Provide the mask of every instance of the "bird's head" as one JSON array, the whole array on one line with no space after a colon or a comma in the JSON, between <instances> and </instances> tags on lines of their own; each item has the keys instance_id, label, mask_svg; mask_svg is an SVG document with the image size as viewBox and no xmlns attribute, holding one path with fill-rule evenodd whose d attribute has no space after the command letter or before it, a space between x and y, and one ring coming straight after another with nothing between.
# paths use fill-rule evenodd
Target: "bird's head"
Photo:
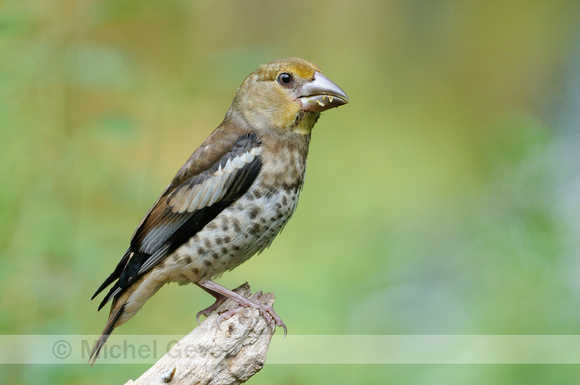
<instances>
[{"instance_id":1,"label":"bird's head","mask_svg":"<svg viewBox=\"0 0 580 385\"><path fill-rule=\"evenodd\" d=\"M284 131L290 130L299 132L303 134L309 134L321 112L348 103L348 97L344 91L324 75L317 66L305 60L297 58L285 58L261 66L247 77L239 88L228 113L237 115L253 128L260 129Z\"/></svg>"}]
</instances>

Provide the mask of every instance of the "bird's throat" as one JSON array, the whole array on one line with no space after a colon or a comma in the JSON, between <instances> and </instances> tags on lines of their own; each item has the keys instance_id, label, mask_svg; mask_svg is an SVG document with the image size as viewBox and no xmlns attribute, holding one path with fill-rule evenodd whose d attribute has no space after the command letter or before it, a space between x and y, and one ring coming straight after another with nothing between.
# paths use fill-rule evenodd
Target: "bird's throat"
<instances>
[{"instance_id":1,"label":"bird's throat","mask_svg":"<svg viewBox=\"0 0 580 385\"><path fill-rule=\"evenodd\" d=\"M299 111L296 117L292 126L293 131L301 134L302 135L310 135L312 129L319 118L320 117L320 113L301 111Z\"/></svg>"}]
</instances>

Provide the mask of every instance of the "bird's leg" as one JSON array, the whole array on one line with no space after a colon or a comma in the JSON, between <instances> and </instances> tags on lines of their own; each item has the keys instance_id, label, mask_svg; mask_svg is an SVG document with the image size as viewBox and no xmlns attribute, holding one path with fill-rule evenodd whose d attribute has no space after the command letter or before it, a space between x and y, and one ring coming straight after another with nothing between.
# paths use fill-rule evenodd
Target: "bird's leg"
<instances>
[{"instance_id":1,"label":"bird's leg","mask_svg":"<svg viewBox=\"0 0 580 385\"><path fill-rule=\"evenodd\" d=\"M213 292L216 294L213 294L217 299L216 303L222 299L229 298L238 303L240 307L251 307L259 310L269 324L275 323L278 326L283 328L285 336L287 334L287 330L286 326L282 320L271 306L262 303L258 301L262 293L258 292L250 298L246 298L210 280L196 282L197 285L203 288L208 292ZM240 309L236 308L226 312L219 317L218 320L223 318L226 319L235 314ZM214 308L215 304L209 307ZM216 296L217 293L220 297Z\"/></svg>"},{"instance_id":2,"label":"bird's leg","mask_svg":"<svg viewBox=\"0 0 580 385\"><path fill-rule=\"evenodd\" d=\"M201 315L205 316L206 318L222 304L227 298L227 297L215 291L209 289L203 286L199 283L195 281L195 284L205 291L211 295L216 299L214 303L208 307L200 311L196 315L196 320L199 325Z\"/></svg>"}]
</instances>

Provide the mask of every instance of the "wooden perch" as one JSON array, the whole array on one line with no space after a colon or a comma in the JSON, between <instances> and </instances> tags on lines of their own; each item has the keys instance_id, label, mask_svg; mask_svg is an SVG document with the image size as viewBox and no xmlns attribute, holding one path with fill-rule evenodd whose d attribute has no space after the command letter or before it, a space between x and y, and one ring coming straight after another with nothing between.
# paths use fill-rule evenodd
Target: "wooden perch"
<instances>
[{"instance_id":1,"label":"wooden perch","mask_svg":"<svg viewBox=\"0 0 580 385\"><path fill-rule=\"evenodd\" d=\"M217 322L219 313L232 309L238 306L234 301L228 299L195 329L173 346L171 350L135 381L130 380L124 385L140 385L169 383L173 385L192 384L201 384L205 385L216 384L224 385L244 383L262 368L265 362L268 348L276 325L270 325L257 309L251 308L244 308L228 319ZM250 286L246 283L233 290L244 297L251 297ZM272 293L265 293L259 298L260 302L272 306L276 296Z\"/></svg>"}]
</instances>

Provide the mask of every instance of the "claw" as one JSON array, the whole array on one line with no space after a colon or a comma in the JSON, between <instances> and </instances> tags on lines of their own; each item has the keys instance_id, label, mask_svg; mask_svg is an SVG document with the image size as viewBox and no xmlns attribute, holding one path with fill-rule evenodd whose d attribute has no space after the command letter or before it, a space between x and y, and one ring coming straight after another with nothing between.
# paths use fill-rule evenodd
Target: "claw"
<instances>
[{"instance_id":1,"label":"claw","mask_svg":"<svg viewBox=\"0 0 580 385\"><path fill-rule=\"evenodd\" d=\"M200 318L202 315L206 317L206 318L208 317L208 313L206 313L206 310L208 309L206 309L199 311L196 315L196 320L199 325L201 323Z\"/></svg>"},{"instance_id":2,"label":"claw","mask_svg":"<svg viewBox=\"0 0 580 385\"><path fill-rule=\"evenodd\" d=\"M217 300L210 306L200 311L196 314L196 320L199 325L200 321L200 318L203 314L206 318L210 316L212 312L213 312L220 306L221 306L226 299L226 297L222 296L215 299Z\"/></svg>"}]
</instances>

